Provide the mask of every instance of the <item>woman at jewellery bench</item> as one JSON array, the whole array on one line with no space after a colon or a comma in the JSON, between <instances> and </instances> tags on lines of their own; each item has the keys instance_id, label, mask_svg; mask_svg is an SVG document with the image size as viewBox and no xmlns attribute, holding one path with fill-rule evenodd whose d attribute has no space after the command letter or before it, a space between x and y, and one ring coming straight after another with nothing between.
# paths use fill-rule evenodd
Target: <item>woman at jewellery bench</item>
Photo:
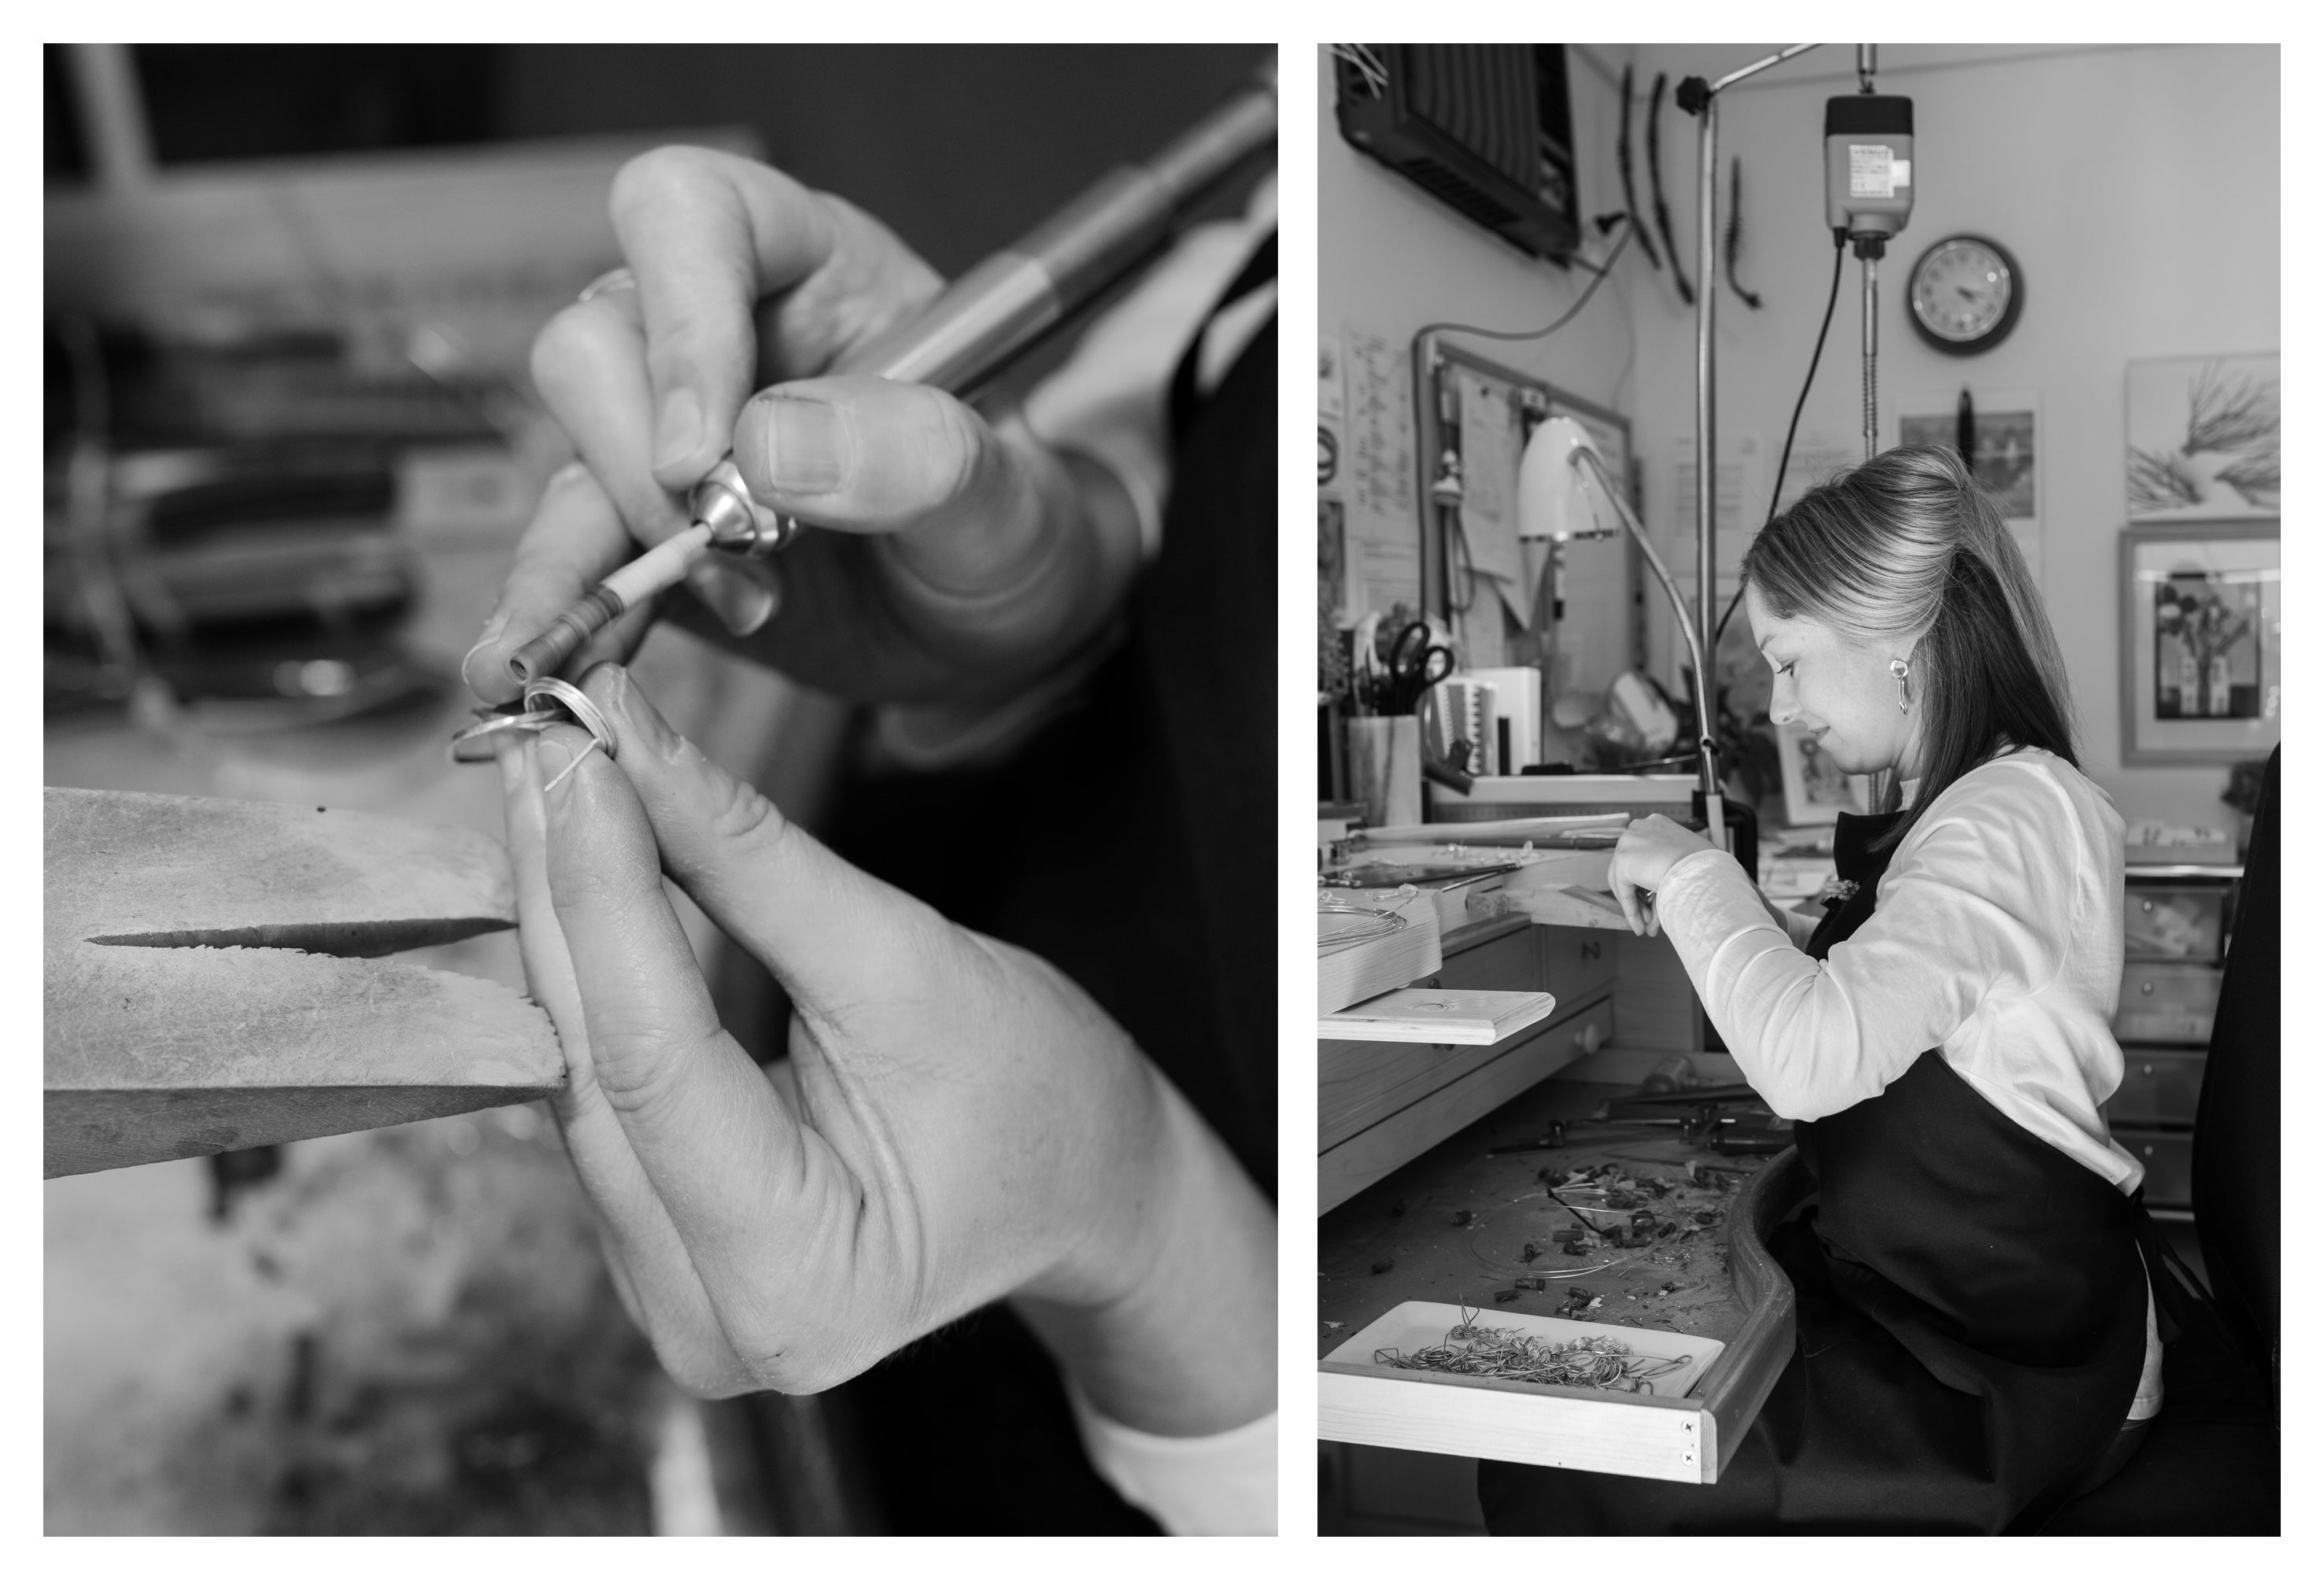
<instances>
[{"instance_id":1,"label":"woman at jewellery bench","mask_svg":"<svg viewBox=\"0 0 2324 1580\"><path fill-rule=\"evenodd\" d=\"M1615 852L1609 878L1636 932L1667 934L1734 1059L1774 1111L1793 1120L1820 1205L1771 1245L1799 1291L1799 1345L1734 1459L1714 1485L1487 1463L1480 1474L1480 1502L1495 1532L2005 1531L2101 1483L2126 1462L2161 1402L2152 1226L2137 1199L2143 1167L2110 1137L2098 1107L2121 1081L2124 1058L2109 1029L2122 963L2123 819L2077 765L2065 671L2038 591L1997 508L1949 449L1898 447L1810 491L1756 537L1743 564L1750 629L1774 675L1771 719L1803 728L1845 772L1885 776L1883 811L1839 821L1836 893L1821 921L1772 909L1735 859L1660 815L1632 822Z\"/></svg>"}]
</instances>

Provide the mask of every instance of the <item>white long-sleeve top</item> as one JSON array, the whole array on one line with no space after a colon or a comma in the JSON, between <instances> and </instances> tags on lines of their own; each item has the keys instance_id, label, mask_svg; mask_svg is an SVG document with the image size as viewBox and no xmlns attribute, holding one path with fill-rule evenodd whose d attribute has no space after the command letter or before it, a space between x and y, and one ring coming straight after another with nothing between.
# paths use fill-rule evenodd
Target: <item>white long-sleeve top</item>
<instances>
[{"instance_id":1,"label":"white long-sleeve top","mask_svg":"<svg viewBox=\"0 0 2324 1580\"><path fill-rule=\"evenodd\" d=\"M1820 963L1803 951L1813 923L1797 915L1798 937L1772 916L1733 856L1701 851L1673 864L1655 896L1655 909L1709 1014L1749 1083L1779 1116L1813 1121L1878 1095L1930 1048L2003 1114L2130 1194L2143 1180L2144 1167L2111 1138L2098 1107L2120 1086L2125 1061L2110 1028L2122 979L2123 821L2098 786L2052 753L2027 748L1980 765L1945 788L1904 837L1878 882L1874 914ZM2127 1419L2135 1423L2160 1410L2162 1352L2149 1279L2144 1366Z\"/></svg>"},{"instance_id":2,"label":"white long-sleeve top","mask_svg":"<svg viewBox=\"0 0 2324 1580\"><path fill-rule=\"evenodd\" d=\"M1915 822L1879 879L1875 914L1819 963L1769 914L1738 862L1725 852L1700 851L1673 864L1656 896L1656 913L1744 1076L1778 1115L1803 1121L1830 1116L1880 1093L1929 1048L2006 1116L2129 1193L2143 1180L2143 1166L2110 1138L2098 1107L2121 1083L2125 1060L2110 1029L2122 974L2123 821L2097 785L2054 755L2028 748L1978 766L1946 788Z\"/></svg>"}]
</instances>

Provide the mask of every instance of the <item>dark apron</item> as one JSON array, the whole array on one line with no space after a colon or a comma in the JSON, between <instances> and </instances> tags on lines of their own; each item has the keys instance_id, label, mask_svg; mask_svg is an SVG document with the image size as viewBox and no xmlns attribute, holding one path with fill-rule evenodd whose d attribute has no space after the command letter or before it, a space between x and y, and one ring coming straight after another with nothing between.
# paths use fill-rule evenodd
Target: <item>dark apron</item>
<instances>
[{"instance_id":1,"label":"dark apron","mask_svg":"<svg viewBox=\"0 0 2324 1580\"><path fill-rule=\"evenodd\" d=\"M2116 1187L1997 1110L1931 1049L1878 1096L1797 1129L1798 1149L1817 1186L1815 1201L1770 1241L1798 1291L1798 1341L1793 1358L1719 1483L1705 1486L1493 1463L1480 1466L1479 1493L1496 1534L1997 1533L2039 1525L2111 1447L2133 1401L2144 1357L2147 1287L2137 1249L2144 1213ZM1901 813L1840 816L1834 844L1838 875L1858 885L1851 897L1831 903L1806 951L1819 960L1870 917L1890 851L1867 849Z\"/></svg>"},{"instance_id":2,"label":"dark apron","mask_svg":"<svg viewBox=\"0 0 2324 1580\"><path fill-rule=\"evenodd\" d=\"M1175 469L1159 553L1130 597L1128 640L1100 668L1084 707L1051 723L1005 767L853 779L842 795L829 840L842 853L967 926L1032 950L1058 967L1122 1024L1222 1137L1270 1199L1275 1195L1276 1094L1274 920L1277 334L1271 321L1207 395L1194 384L1197 334L1169 387ZM1152 1531L1153 1522L1121 1501L1085 1461L1054 1363L1006 1306L996 1306L913 1345L840 1390L859 1420L864 1465L891 1534L1098 1534ZM1214 313L1275 276L1271 238L1220 299ZM975 828L976 838L899 838L897 831Z\"/></svg>"}]
</instances>

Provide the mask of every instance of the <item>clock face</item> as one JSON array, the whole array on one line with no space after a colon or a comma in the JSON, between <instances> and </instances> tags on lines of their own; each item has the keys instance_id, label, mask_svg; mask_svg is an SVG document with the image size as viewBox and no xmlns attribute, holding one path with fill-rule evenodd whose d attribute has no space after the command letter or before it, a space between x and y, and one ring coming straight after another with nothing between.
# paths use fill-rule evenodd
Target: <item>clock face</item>
<instances>
[{"instance_id":1,"label":"clock face","mask_svg":"<svg viewBox=\"0 0 2324 1580\"><path fill-rule=\"evenodd\" d=\"M1983 350L1998 342L2014 324L2023 286L2013 260L1997 245L1979 238L1963 236L1940 242L1918 261L1912 274L1910 299L1915 325L1931 343L1941 349L1962 353Z\"/></svg>"}]
</instances>

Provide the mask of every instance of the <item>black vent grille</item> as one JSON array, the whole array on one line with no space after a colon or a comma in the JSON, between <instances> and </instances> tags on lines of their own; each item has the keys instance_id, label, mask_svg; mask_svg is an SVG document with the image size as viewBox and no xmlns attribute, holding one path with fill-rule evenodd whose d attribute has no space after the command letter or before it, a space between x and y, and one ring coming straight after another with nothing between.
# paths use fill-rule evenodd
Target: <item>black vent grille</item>
<instances>
[{"instance_id":1,"label":"black vent grille","mask_svg":"<svg viewBox=\"0 0 2324 1580\"><path fill-rule=\"evenodd\" d=\"M1409 104L1414 114L1437 126L1508 179L1528 189L1536 183L1540 131L1536 77L1529 47L1504 45L1443 45L1405 50Z\"/></svg>"},{"instance_id":2,"label":"black vent grille","mask_svg":"<svg viewBox=\"0 0 2324 1580\"><path fill-rule=\"evenodd\" d=\"M1527 252L1562 263L1569 260L1580 241L1564 45L1515 44L1373 44L1336 51L1337 121L1351 146L1406 177L1434 198Z\"/></svg>"},{"instance_id":3,"label":"black vent grille","mask_svg":"<svg viewBox=\"0 0 2324 1580\"><path fill-rule=\"evenodd\" d=\"M1519 218L1516 211L1489 198L1475 186L1430 159L1416 158L1403 165L1403 173L1434 195L1484 223L1496 225L1510 225Z\"/></svg>"}]
</instances>

